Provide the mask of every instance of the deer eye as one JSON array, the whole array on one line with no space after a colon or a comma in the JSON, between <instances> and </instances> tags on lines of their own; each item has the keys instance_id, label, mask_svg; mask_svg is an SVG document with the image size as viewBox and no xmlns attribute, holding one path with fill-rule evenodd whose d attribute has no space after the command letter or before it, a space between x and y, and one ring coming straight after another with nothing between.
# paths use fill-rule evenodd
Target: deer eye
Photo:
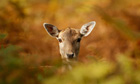
<instances>
[{"instance_id":1,"label":"deer eye","mask_svg":"<svg viewBox=\"0 0 140 84\"><path fill-rule=\"evenodd\" d=\"M62 39L58 39L58 40L61 44L62 40Z\"/></svg>"},{"instance_id":2,"label":"deer eye","mask_svg":"<svg viewBox=\"0 0 140 84\"><path fill-rule=\"evenodd\" d=\"M79 38L78 37L77 42L80 42L81 40L81 38Z\"/></svg>"}]
</instances>

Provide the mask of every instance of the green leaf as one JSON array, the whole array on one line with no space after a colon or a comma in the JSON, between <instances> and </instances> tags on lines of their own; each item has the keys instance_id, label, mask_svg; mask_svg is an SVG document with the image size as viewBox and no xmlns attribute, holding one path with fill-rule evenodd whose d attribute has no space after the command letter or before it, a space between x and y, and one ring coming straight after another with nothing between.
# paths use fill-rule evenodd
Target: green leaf
<instances>
[{"instance_id":1,"label":"green leaf","mask_svg":"<svg viewBox=\"0 0 140 84\"><path fill-rule=\"evenodd\" d=\"M7 35L5 34L0 34L0 40L5 38Z\"/></svg>"}]
</instances>

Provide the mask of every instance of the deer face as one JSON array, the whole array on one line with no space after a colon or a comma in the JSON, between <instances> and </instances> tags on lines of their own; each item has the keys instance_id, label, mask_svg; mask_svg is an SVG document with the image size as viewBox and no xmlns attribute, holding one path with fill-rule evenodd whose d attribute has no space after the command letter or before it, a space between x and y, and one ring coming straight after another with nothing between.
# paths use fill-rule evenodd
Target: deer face
<instances>
[{"instance_id":1,"label":"deer face","mask_svg":"<svg viewBox=\"0 0 140 84\"><path fill-rule=\"evenodd\" d=\"M59 48L62 59L67 60L65 61L76 60L79 52L80 46L80 42L82 38L82 37L87 36L89 35L95 26L96 22L95 21L91 21L93 22L90 22L82 26L81 29L68 28L64 30L58 30L57 27L56 27L53 25L45 23L43 25L44 27L47 31L50 36L51 34L51 36L56 38L59 42Z\"/></svg>"}]
</instances>

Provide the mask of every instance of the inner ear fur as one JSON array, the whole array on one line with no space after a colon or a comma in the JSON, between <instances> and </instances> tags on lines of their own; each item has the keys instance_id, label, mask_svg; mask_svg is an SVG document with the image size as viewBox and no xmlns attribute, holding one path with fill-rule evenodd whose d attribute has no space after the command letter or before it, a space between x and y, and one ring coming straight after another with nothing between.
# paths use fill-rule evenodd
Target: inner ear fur
<instances>
[{"instance_id":1,"label":"inner ear fur","mask_svg":"<svg viewBox=\"0 0 140 84\"><path fill-rule=\"evenodd\" d=\"M94 28L96 24L96 23L97 22L93 21L91 22L90 22L86 24L83 25L80 30L81 35L86 36L87 36L91 33Z\"/></svg>"},{"instance_id":2,"label":"inner ear fur","mask_svg":"<svg viewBox=\"0 0 140 84\"><path fill-rule=\"evenodd\" d=\"M58 37L60 30L55 26L51 24L44 23L43 25L46 30L48 33L50 35L54 37Z\"/></svg>"}]
</instances>

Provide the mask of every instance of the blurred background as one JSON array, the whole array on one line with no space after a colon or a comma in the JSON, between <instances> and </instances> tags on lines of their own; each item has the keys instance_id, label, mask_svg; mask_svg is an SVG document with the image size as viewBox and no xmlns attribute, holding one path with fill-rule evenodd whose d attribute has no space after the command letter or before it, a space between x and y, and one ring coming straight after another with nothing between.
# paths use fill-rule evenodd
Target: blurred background
<instances>
[{"instance_id":1,"label":"blurred background","mask_svg":"<svg viewBox=\"0 0 140 84\"><path fill-rule=\"evenodd\" d=\"M140 0L1 0L0 3L0 84L62 84L140 84ZM81 44L80 52L78 58L80 63L71 71L65 71L65 73L60 72L63 65L61 62L61 56L60 58L58 43L56 39L49 36L43 27L43 23L50 23L58 27L60 30L69 27L76 28L80 28L84 24L91 21L96 21L97 24L92 32L89 36L82 39ZM92 73L85 73L90 72Z\"/></svg>"}]
</instances>

